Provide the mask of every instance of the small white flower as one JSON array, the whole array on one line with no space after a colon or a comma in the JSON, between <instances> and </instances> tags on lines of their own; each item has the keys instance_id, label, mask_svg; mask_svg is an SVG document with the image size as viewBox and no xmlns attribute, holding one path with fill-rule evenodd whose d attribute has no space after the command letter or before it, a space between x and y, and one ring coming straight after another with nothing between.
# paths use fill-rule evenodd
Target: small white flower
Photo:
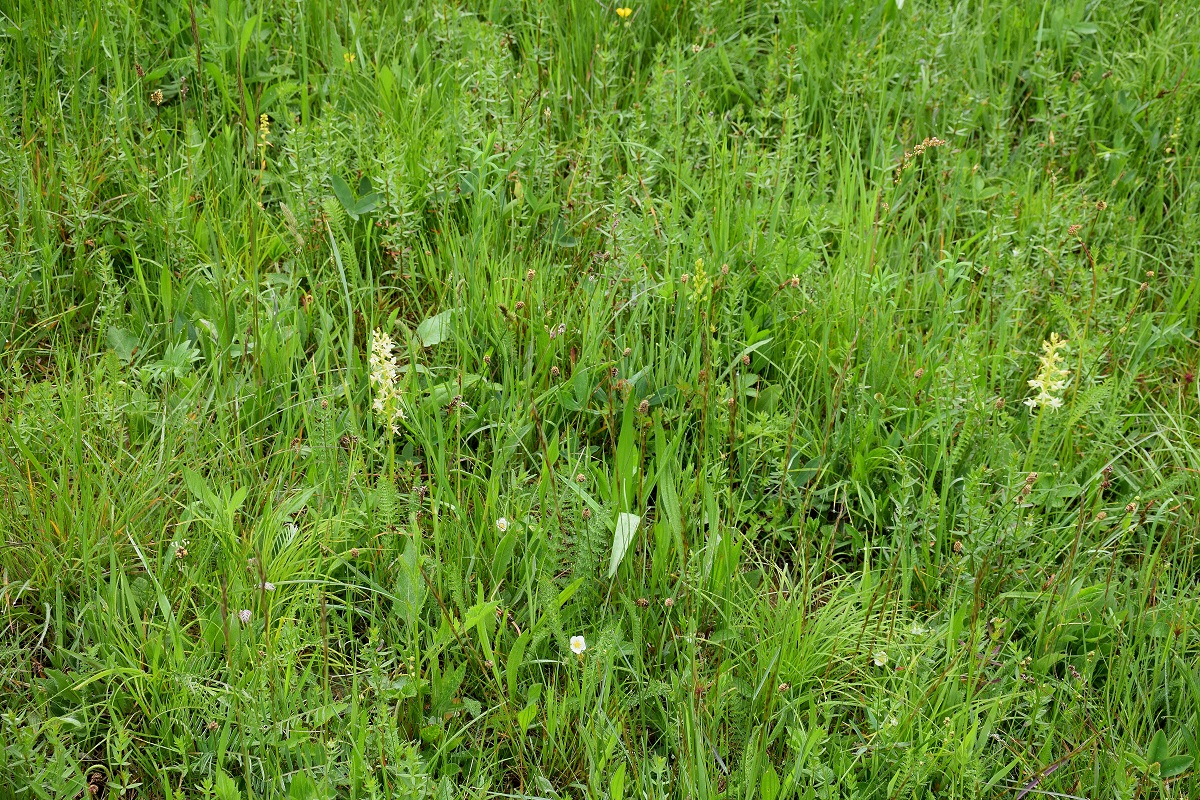
<instances>
[{"instance_id":1,"label":"small white flower","mask_svg":"<svg viewBox=\"0 0 1200 800\"><path fill-rule=\"evenodd\" d=\"M243 625L248 624L251 620L252 616L252 612L248 609L242 609L238 614L238 618Z\"/></svg>"},{"instance_id":2,"label":"small white flower","mask_svg":"<svg viewBox=\"0 0 1200 800\"><path fill-rule=\"evenodd\" d=\"M873 657L873 661L876 666L883 667L888 663L888 655L886 651L881 650L874 653Z\"/></svg>"},{"instance_id":3,"label":"small white flower","mask_svg":"<svg viewBox=\"0 0 1200 800\"><path fill-rule=\"evenodd\" d=\"M586 642L584 636L580 635L570 637L570 646L573 653L580 656L586 649Z\"/></svg>"},{"instance_id":4,"label":"small white flower","mask_svg":"<svg viewBox=\"0 0 1200 800\"><path fill-rule=\"evenodd\" d=\"M509 523L505 517L501 517L496 520L496 526L499 531L503 533L508 529Z\"/></svg>"},{"instance_id":5,"label":"small white flower","mask_svg":"<svg viewBox=\"0 0 1200 800\"><path fill-rule=\"evenodd\" d=\"M376 392L372 405L374 411L395 433L399 433L399 420L406 419L401 405L402 397L397 381L399 369L394 351L395 343L387 333L377 329L372 333L372 346L370 358L370 381Z\"/></svg>"},{"instance_id":6,"label":"small white flower","mask_svg":"<svg viewBox=\"0 0 1200 800\"><path fill-rule=\"evenodd\" d=\"M260 588L267 592L273 592L276 588L274 584L268 581L261 584Z\"/></svg>"}]
</instances>

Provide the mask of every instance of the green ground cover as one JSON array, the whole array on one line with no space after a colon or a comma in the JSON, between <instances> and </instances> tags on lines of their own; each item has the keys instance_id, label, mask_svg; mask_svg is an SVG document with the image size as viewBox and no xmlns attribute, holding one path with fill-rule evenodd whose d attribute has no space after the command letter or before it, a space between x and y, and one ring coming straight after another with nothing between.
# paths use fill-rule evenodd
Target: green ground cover
<instances>
[{"instance_id":1,"label":"green ground cover","mask_svg":"<svg viewBox=\"0 0 1200 800\"><path fill-rule=\"evenodd\" d=\"M0 0L0 795L27 798L764 798L1197 798L1200 718L1200 389L1200 175L1200 12L1192 1L654 0L619 7L594 0L388 1Z\"/></svg>"}]
</instances>

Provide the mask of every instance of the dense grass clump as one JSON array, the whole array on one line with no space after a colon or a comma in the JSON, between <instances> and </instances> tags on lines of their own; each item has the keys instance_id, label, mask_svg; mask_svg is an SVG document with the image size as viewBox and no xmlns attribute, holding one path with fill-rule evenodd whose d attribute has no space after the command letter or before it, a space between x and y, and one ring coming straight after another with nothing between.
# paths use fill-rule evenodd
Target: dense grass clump
<instances>
[{"instance_id":1,"label":"dense grass clump","mask_svg":"<svg viewBox=\"0 0 1200 800\"><path fill-rule=\"evenodd\" d=\"M0 795L17 797L436 798L1180 798L1200 796L1200 560L1200 348L1200 12L1192 1L652 0L618 7L593 0L261 0L6 0L0 7Z\"/></svg>"}]
</instances>

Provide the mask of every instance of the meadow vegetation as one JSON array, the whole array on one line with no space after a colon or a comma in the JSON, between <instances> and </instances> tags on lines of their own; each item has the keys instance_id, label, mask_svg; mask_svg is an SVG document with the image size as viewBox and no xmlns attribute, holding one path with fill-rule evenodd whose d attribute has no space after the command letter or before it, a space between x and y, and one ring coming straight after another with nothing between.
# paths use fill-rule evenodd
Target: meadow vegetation
<instances>
[{"instance_id":1,"label":"meadow vegetation","mask_svg":"<svg viewBox=\"0 0 1200 800\"><path fill-rule=\"evenodd\" d=\"M1139 799L1200 797L1200 502L1200 174L1200 11L1191 0L640 0L627 6L591 0L3 0L0 24L0 795L24 798L760 798L772 800L1029 797Z\"/></svg>"}]
</instances>

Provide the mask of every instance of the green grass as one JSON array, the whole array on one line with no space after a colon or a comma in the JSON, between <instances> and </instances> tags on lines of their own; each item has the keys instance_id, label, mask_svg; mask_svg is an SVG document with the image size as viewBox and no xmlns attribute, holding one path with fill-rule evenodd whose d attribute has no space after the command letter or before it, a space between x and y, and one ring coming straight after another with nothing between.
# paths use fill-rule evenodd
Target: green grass
<instances>
[{"instance_id":1,"label":"green grass","mask_svg":"<svg viewBox=\"0 0 1200 800\"><path fill-rule=\"evenodd\" d=\"M10 0L0 4L0 610L0 795L24 798L698 798L1183 798L1200 796L1200 501L1200 174L1200 11L1188 0L907 0L648 0L624 18L598 0L168 2L164 0ZM372 409L371 351L388 334L395 342L397 425ZM1060 408L1024 406L1051 334L1062 337Z\"/></svg>"}]
</instances>

